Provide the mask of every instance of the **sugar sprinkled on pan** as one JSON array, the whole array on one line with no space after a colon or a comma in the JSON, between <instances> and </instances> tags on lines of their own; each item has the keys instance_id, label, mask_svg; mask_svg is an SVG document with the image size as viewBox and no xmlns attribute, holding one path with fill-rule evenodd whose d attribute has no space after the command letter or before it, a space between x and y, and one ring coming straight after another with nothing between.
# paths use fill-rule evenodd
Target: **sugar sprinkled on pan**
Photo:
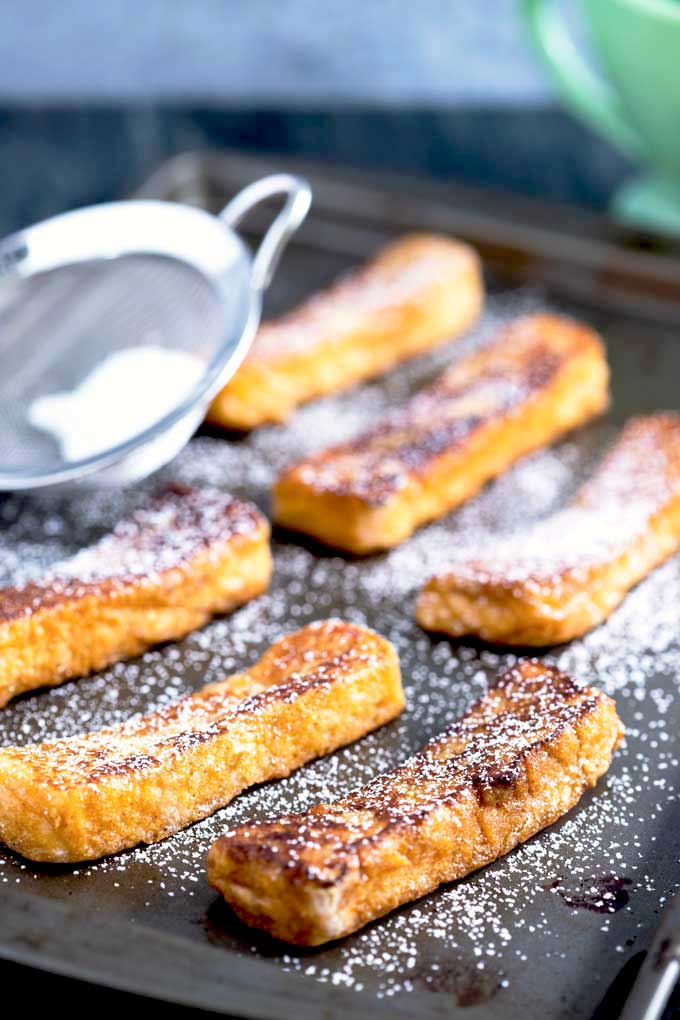
<instances>
[{"instance_id":1,"label":"sugar sprinkled on pan","mask_svg":"<svg viewBox=\"0 0 680 1020\"><path fill-rule=\"evenodd\" d=\"M0 850L0 881L85 906L96 897L101 909L239 953L261 955L268 965L301 974L302 978L385 998L426 990L446 995L452 1003L474 1004L506 991L512 996L540 970L546 980L557 980L561 960L582 961L583 984L572 995L589 1003L601 997L604 985L638 947L669 892L676 853L664 835L678 811L678 756L674 742L680 721L680 698L672 678L680 675L680 561L673 559L637 587L604 626L569 646L544 655L563 670L614 695L628 735L606 778L561 822L486 869L398 911L344 941L313 952L300 952L267 942L239 925L205 882L205 854L212 841L233 823L306 808L340 796L397 764L469 707L495 674L515 658L495 650L429 638L412 620L413 599L422 581L441 565L442 555L472 539L480 542L546 515L567 502L617 432L609 423L590 427L559 446L523 461L452 516L418 532L410 542L386 555L359 562L305 548L280 535L275 543L275 581L266 596L183 640L89 678L19 701L0 713L0 738L5 745L59 737L122 721L135 712L149 711L251 662L283 632L331 614L367 623L396 644L401 657L409 706L401 719L353 746L309 766L287 779L246 793L227 808L169 840L71 870L40 872ZM353 433L463 353L465 341L394 372L386 385L372 385L304 407L285 429L266 429L232 443L207 432L195 440L164 475L187 483L216 485L266 506L271 480L291 459ZM32 576L97 537L143 499L139 488L127 494L47 503L11 497L0 500L0 573L4 581Z\"/></svg>"}]
</instances>

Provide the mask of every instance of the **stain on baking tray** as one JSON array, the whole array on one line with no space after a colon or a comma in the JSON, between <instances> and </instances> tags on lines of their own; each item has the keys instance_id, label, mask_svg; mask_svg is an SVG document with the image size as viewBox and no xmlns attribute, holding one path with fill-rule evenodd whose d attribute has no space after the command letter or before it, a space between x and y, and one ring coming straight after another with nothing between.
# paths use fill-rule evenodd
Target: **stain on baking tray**
<instances>
[{"instance_id":1,"label":"stain on baking tray","mask_svg":"<svg viewBox=\"0 0 680 1020\"><path fill-rule=\"evenodd\" d=\"M581 909L601 914L614 914L628 905L634 886L632 878L610 874L571 882L559 877L544 887L557 893L566 906L576 909Z\"/></svg>"},{"instance_id":2,"label":"stain on baking tray","mask_svg":"<svg viewBox=\"0 0 680 1020\"><path fill-rule=\"evenodd\" d=\"M450 996L457 1006L461 1008L480 1005L489 1001L506 985L503 972L493 968L481 970L474 958L465 958L454 961L448 959L434 941L428 951L427 939L421 947L418 964L410 976L415 986L433 993L442 993Z\"/></svg>"}]
</instances>

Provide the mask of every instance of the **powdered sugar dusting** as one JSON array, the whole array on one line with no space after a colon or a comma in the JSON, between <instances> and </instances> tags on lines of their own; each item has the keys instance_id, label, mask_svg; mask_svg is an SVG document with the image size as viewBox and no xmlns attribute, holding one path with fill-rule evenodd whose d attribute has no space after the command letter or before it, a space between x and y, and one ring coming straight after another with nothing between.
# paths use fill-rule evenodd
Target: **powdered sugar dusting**
<instances>
[{"instance_id":1,"label":"powdered sugar dusting","mask_svg":"<svg viewBox=\"0 0 680 1020\"><path fill-rule=\"evenodd\" d=\"M563 572L581 573L591 568L608 564L645 538L655 516L668 509L680 493L680 415L658 414L633 419L627 424L601 463L571 505L512 536L501 536L486 549L477 552L471 542L452 551L452 578L486 584L498 582L559 588Z\"/></svg>"},{"instance_id":2,"label":"powdered sugar dusting","mask_svg":"<svg viewBox=\"0 0 680 1020\"><path fill-rule=\"evenodd\" d=\"M422 302L424 289L433 296L454 286L456 278L469 278L474 266L474 257L468 248L438 237L423 236L406 238L373 262L334 282L330 288L312 296L286 315L260 327L252 349L252 360L304 350L314 343L317 336L343 337L354 330L366 328L366 317L374 314L379 322L393 314L395 304L413 301Z\"/></svg>"},{"instance_id":3,"label":"powdered sugar dusting","mask_svg":"<svg viewBox=\"0 0 680 1020\"><path fill-rule=\"evenodd\" d=\"M253 504L234 499L217 489L198 489L174 485L148 499L137 509L116 523L112 530L93 544L80 549L72 556L44 566L35 579L25 579L21 586L5 588L0 605L0 623L55 606L64 601L78 599L97 591L120 591L141 581L158 582L164 573L188 566L192 560L204 557L219 561L233 540L249 534L254 538L258 533L265 542L267 525Z\"/></svg>"},{"instance_id":4,"label":"powdered sugar dusting","mask_svg":"<svg viewBox=\"0 0 680 1020\"><path fill-rule=\"evenodd\" d=\"M282 781L248 791L222 811L165 842L71 869L39 869L0 850L0 882L111 913L222 947L227 965L229 952L259 955L263 967L284 968L309 981L350 988L367 998L430 994L448 1003L480 1003L495 996L501 1009L531 1001L536 975L566 998L575 1015L589 1015L626 959L645 945L660 907L671 892L678 869L677 841L666 837L679 820L678 785L680 562L674 558L636 588L606 624L579 641L543 656L567 672L614 695L628 735L606 778L565 819L490 867L398 911L337 944L308 953L272 943L240 925L205 883L205 855L212 841L229 826L336 799L402 761L467 709L499 669L514 662L513 654L430 638L413 622L413 600L420 585L455 548L518 529L564 506L617 431L610 422L588 426L554 449L532 456L486 488L479 497L389 554L357 562L277 536L273 585L267 594L183 640L84 680L20 700L0 713L0 738L4 745L65 736L123 721L135 712L152 710L250 663L282 633L331 614L367 624L394 642L401 656L408 706L400 720ZM214 432L201 435L163 475L186 483L215 485L268 507L268 489L274 476L291 460L351 435L434 375L470 344L464 341L392 373L388 380L306 407L284 428L264 429L244 440L227 441ZM52 501L13 497L0 501L0 573L6 582L32 576L102 534L147 491L139 487L130 493ZM494 303L492 318L506 314L511 303ZM639 356L650 359L650 342L646 337ZM628 900L612 891L624 880ZM637 371L633 353L625 371Z\"/></svg>"}]
</instances>

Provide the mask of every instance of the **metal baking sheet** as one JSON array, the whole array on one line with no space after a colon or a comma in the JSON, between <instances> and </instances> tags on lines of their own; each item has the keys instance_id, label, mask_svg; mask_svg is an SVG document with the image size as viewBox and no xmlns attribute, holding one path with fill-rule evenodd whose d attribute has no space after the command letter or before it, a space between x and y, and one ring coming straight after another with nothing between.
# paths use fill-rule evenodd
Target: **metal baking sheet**
<instances>
[{"instance_id":1,"label":"metal baking sheet","mask_svg":"<svg viewBox=\"0 0 680 1020\"><path fill-rule=\"evenodd\" d=\"M614 695L629 734L608 775L566 818L497 863L396 912L337 944L314 950L295 950L245 929L206 885L204 856L213 838L235 821L268 816L336 797L397 763L462 712L512 656L496 648L429 638L412 621L413 593L454 544L520 527L562 505L623 421L634 412L677 407L680 360L671 256L623 250L624 283L590 265L590 285L574 296L567 271L571 243L542 227L553 257L533 250L501 258L487 221L491 291L485 318L471 336L402 367L381 380L307 406L288 424L239 438L204 429L161 475L134 490L67 499L10 496L0 499L0 582L17 582L95 538L164 478L224 487L269 509L268 491L277 471L295 457L355 432L416 389L514 313L545 306L585 318L606 336L613 375L614 406L606 417L522 462L483 491L479 497L391 553L355 562L281 533L274 536L275 574L268 594L187 638L91 677L18 700L0 714L0 740L6 744L63 736L123 720L135 712L149 710L252 662L279 634L331 614L367 623L395 642L401 657L409 705L401 719L348 748L300 770L288 779L248 791L227 808L168 841L79 867L36 867L0 848L0 957L186 1005L242 1017L449 1017L461 1010L471 1017L573 1018L612 1015L611 1005L634 973L664 904L680 877L677 733L680 727L680 557L669 562L636 588L610 621L582 640L546 652L545 658ZM284 259L269 298L269 312L281 311L405 229L427 226L439 207L443 229L453 229L456 209L434 197L396 199L397 192L318 171L311 175L321 200L306 229ZM220 162L196 159L158 177L146 191L216 206L246 178L269 168L253 160ZM621 267L621 249L593 238L600 265ZM469 209L461 208L458 232L473 234ZM631 311L630 293L639 293L639 316ZM587 272L574 261L574 278Z\"/></svg>"}]
</instances>

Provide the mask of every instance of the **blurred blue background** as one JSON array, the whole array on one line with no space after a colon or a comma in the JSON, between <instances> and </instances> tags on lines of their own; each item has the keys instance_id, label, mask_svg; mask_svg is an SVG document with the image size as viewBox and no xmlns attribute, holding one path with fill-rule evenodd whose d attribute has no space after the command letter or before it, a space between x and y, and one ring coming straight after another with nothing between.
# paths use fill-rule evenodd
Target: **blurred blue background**
<instances>
[{"instance_id":1,"label":"blurred blue background","mask_svg":"<svg viewBox=\"0 0 680 1020\"><path fill-rule=\"evenodd\" d=\"M0 0L0 233L75 204L124 195L170 155L190 148L225 147L301 155L347 164L429 176L599 208L628 171L624 159L560 110L521 31L515 0L131 0L60 0Z\"/></svg>"},{"instance_id":2,"label":"blurred blue background","mask_svg":"<svg viewBox=\"0 0 680 1020\"><path fill-rule=\"evenodd\" d=\"M332 0L107 0L99 4L86 0L20 0L12 6L5 1L0 47L0 90L5 97L38 100L98 98L135 100L140 97L205 100L234 105L273 105L343 103L446 106L471 102L532 103L546 98L547 89L525 45L516 16L516 0Z\"/></svg>"}]
</instances>

